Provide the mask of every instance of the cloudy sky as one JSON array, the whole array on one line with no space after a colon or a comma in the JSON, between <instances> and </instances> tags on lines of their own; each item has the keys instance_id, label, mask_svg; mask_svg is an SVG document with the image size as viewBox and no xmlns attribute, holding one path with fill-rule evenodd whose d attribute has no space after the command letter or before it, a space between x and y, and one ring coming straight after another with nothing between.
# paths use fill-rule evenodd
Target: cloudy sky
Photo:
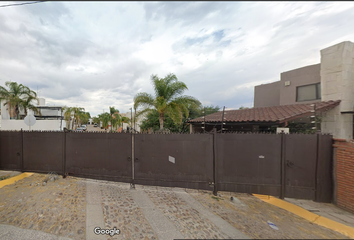
<instances>
[{"instance_id":1,"label":"cloudy sky","mask_svg":"<svg viewBox=\"0 0 354 240\"><path fill-rule=\"evenodd\" d=\"M198 98L204 105L224 106L228 108L253 107L254 86L279 80L281 72L320 62L320 50L343 41L354 41L354 2L174 2L49 2L18 6L0 7L0 85L4 86L5 81L15 81L23 84L38 92L39 96L45 98L47 105L62 105L83 107L94 116L108 110L109 106L114 106L122 112L128 112L133 103L134 96L139 92L153 93L150 77L153 73L163 78L167 73L175 73L179 80L185 82L189 90L184 93ZM10 4L22 2L1 2L0 6Z\"/></svg>"}]
</instances>

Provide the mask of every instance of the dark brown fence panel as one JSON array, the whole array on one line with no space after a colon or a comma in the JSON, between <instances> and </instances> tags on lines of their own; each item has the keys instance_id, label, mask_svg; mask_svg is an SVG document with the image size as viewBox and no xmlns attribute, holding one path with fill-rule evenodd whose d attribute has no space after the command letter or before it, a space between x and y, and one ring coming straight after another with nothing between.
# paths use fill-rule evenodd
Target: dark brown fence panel
<instances>
[{"instance_id":1,"label":"dark brown fence panel","mask_svg":"<svg viewBox=\"0 0 354 240\"><path fill-rule=\"evenodd\" d=\"M135 136L135 156L137 160L134 165L135 169L135 177L134 182L138 184L153 185L171 187L180 187L213 190L213 188L209 186L209 182L213 182L213 140L212 135L208 134L139 134Z\"/></svg>"},{"instance_id":2,"label":"dark brown fence panel","mask_svg":"<svg viewBox=\"0 0 354 240\"><path fill-rule=\"evenodd\" d=\"M23 150L24 154L23 157L24 171L27 171L43 173L55 172L59 174L63 174L63 160L62 162L63 156L63 142L64 132L31 132L23 131Z\"/></svg>"},{"instance_id":3,"label":"dark brown fence panel","mask_svg":"<svg viewBox=\"0 0 354 240\"><path fill-rule=\"evenodd\" d=\"M318 138L319 142L318 143L318 158L316 179L317 183L316 184L316 199L314 199L318 202L328 202L326 203L332 202L333 194L333 146L332 148L333 143L333 139L331 135L319 135Z\"/></svg>"},{"instance_id":4,"label":"dark brown fence panel","mask_svg":"<svg viewBox=\"0 0 354 240\"><path fill-rule=\"evenodd\" d=\"M0 169L5 170L14 170L21 171L22 152L21 141L22 141L21 132L0 131Z\"/></svg>"},{"instance_id":5,"label":"dark brown fence panel","mask_svg":"<svg viewBox=\"0 0 354 240\"><path fill-rule=\"evenodd\" d=\"M267 194L279 197L281 184L281 136L273 134L217 134L216 139L216 175L217 187L219 191L226 191L261 194Z\"/></svg>"},{"instance_id":6,"label":"dark brown fence panel","mask_svg":"<svg viewBox=\"0 0 354 240\"><path fill-rule=\"evenodd\" d=\"M317 135L309 134L285 134L285 162L286 170L285 172L286 176L285 197L304 199L315 199L315 185L317 150Z\"/></svg>"},{"instance_id":7,"label":"dark brown fence panel","mask_svg":"<svg viewBox=\"0 0 354 240\"><path fill-rule=\"evenodd\" d=\"M131 134L125 133L86 133L72 132L70 133L66 133L66 172L70 175L106 180L120 181L125 182L132 182L132 173L131 150L132 145Z\"/></svg>"}]
</instances>

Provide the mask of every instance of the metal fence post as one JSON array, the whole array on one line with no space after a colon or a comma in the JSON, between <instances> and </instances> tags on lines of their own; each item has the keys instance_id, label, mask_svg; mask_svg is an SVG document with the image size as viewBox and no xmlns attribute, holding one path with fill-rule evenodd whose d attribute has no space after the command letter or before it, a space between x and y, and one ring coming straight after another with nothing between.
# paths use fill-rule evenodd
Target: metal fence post
<instances>
[{"instance_id":1,"label":"metal fence post","mask_svg":"<svg viewBox=\"0 0 354 240\"><path fill-rule=\"evenodd\" d=\"M213 177L214 185L213 192L214 196L217 196L217 166L216 157L217 159L216 150L216 128L214 128L213 131Z\"/></svg>"},{"instance_id":2,"label":"metal fence post","mask_svg":"<svg viewBox=\"0 0 354 240\"><path fill-rule=\"evenodd\" d=\"M315 178L314 187L315 185L314 194L315 192L314 196L313 201L319 201L318 192L319 194L318 183L318 178L319 172L318 174L319 168L318 164L319 162L319 137L320 137L319 133L316 133L316 155L315 172Z\"/></svg>"},{"instance_id":3,"label":"metal fence post","mask_svg":"<svg viewBox=\"0 0 354 240\"><path fill-rule=\"evenodd\" d=\"M285 133L283 132L279 134L281 134L281 174L280 178L281 182L280 197L280 199L284 199L285 195L285 186L286 182L285 180L286 172L285 174L286 169L285 158Z\"/></svg>"},{"instance_id":4,"label":"metal fence post","mask_svg":"<svg viewBox=\"0 0 354 240\"><path fill-rule=\"evenodd\" d=\"M64 131L63 142L62 152L63 166L63 178L66 178L66 174L67 176L66 171L66 133L67 131L65 127Z\"/></svg>"},{"instance_id":5,"label":"metal fence post","mask_svg":"<svg viewBox=\"0 0 354 240\"><path fill-rule=\"evenodd\" d=\"M25 171L24 170L24 164L23 149L23 130L21 127L21 172Z\"/></svg>"},{"instance_id":6,"label":"metal fence post","mask_svg":"<svg viewBox=\"0 0 354 240\"><path fill-rule=\"evenodd\" d=\"M131 145L132 143L131 147L132 161L132 180L130 188L133 189L135 189L134 176L135 178L134 170L135 172L135 153L134 155L135 151L135 145L134 147L135 142L135 139L133 131L131 131Z\"/></svg>"}]
</instances>

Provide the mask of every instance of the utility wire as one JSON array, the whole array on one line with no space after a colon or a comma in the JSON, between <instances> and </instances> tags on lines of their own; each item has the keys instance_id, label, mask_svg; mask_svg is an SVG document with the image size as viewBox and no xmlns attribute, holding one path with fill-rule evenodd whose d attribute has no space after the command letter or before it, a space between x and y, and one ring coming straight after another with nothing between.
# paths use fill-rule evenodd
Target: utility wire
<instances>
[{"instance_id":1,"label":"utility wire","mask_svg":"<svg viewBox=\"0 0 354 240\"><path fill-rule=\"evenodd\" d=\"M37 1L35 2L28 2L15 4L1 5L0 6L1 7L5 7L16 6L23 5L32 4L44 2L48 2L46 1Z\"/></svg>"}]
</instances>

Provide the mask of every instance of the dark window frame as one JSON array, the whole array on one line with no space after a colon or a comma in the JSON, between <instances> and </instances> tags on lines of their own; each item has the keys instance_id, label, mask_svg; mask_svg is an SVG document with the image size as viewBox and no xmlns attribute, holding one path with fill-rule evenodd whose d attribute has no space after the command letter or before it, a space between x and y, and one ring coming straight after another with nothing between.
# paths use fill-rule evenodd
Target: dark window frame
<instances>
[{"instance_id":1,"label":"dark window frame","mask_svg":"<svg viewBox=\"0 0 354 240\"><path fill-rule=\"evenodd\" d=\"M296 88L296 102L303 102L308 101L321 100L321 95L319 89L321 83L316 83L314 84L310 84L298 86ZM316 98L312 99L300 100L298 100L298 89L302 87L312 86L314 85L316 86L315 90L316 88Z\"/></svg>"}]
</instances>

